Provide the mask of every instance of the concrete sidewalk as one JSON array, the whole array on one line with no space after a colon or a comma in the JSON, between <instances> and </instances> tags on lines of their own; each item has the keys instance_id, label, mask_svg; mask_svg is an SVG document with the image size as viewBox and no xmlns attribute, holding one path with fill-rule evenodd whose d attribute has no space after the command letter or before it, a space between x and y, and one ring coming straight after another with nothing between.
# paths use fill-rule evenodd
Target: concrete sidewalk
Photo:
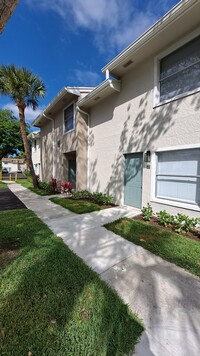
<instances>
[{"instance_id":1,"label":"concrete sidewalk","mask_svg":"<svg viewBox=\"0 0 200 356\"><path fill-rule=\"evenodd\" d=\"M142 336L140 343L136 346L136 356L160 355L165 356L171 355L176 356L199 356L200 344L200 280L196 277L176 266L163 260L140 247L133 244L105 229L102 225L115 220L123 216L133 216L138 214L138 210L128 207L118 207L82 215L75 214L49 201L47 197L41 197L13 182L9 187L26 206L37 214L39 218L45 222L55 234L63 239L65 243L93 269L99 273L101 277L115 289L125 302L129 304L130 308L142 318L146 329Z\"/></svg>"}]
</instances>

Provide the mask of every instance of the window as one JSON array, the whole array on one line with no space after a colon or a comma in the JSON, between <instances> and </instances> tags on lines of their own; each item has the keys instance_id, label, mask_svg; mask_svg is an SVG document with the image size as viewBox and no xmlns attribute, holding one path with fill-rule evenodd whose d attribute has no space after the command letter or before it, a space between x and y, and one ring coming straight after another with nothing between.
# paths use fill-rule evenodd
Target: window
<instances>
[{"instance_id":1,"label":"window","mask_svg":"<svg viewBox=\"0 0 200 356\"><path fill-rule=\"evenodd\" d=\"M67 107L64 111L64 133L68 132L74 129L74 104L71 104L71 105Z\"/></svg>"},{"instance_id":2,"label":"window","mask_svg":"<svg viewBox=\"0 0 200 356\"><path fill-rule=\"evenodd\" d=\"M161 152L157 153L157 161L156 184L156 197L158 198L171 200L178 201L191 204L200 205L200 148L194 148L196 149L179 150L173 151L169 151Z\"/></svg>"},{"instance_id":3,"label":"window","mask_svg":"<svg viewBox=\"0 0 200 356\"><path fill-rule=\"evenodd\" d=\"M185 95L200 89L200 35L167 55L163 56L161 55L157 61L157 75L156 94L155 99L157 104L173 99L177 97Z\"/></svg>"}]
</instances>

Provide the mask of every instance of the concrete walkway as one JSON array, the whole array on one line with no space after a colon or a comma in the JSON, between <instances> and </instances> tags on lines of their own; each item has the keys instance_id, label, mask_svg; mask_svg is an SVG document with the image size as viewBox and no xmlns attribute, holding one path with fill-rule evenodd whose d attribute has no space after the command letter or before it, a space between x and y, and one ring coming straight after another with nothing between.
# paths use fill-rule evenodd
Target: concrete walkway
<instances>
[{"instance_id":1,"label":"concrete walkway","mask_svg":"<svg viewBox=\"0 0 200 356\"><path fill-rule=\"evenodd\" d=\"M47 197L41 197L13 182L9 187L26 206L37 214L39 218L45 222L55 234L63 239L65 243L93 269L99 273L101 277L115 289L125 302L129 304L130 308L142 318L146 329L136 348L136 356L189 356L199 356L200 344L200 280L182 269L161 259L140 247L133 244L105 229L102 225L115 220L123 216L131 217L138 214L138 210L127 207L118 207L82 215L77 215L49 201Z\"/></svg>"}]
</instances>

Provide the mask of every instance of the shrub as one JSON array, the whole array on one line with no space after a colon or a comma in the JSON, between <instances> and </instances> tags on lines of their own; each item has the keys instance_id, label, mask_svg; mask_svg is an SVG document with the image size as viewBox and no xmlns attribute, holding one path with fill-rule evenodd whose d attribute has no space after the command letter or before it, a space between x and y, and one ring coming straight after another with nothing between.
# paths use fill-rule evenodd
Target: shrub
<instances>
[{"instance_id":1,"label":"shrub","mask_svg":"<svg viewBox=\"0 0 200 356\"><path fill-rule=\"evenodd\" d=\"M150 220L153 214L153 210L151 205L149 204L151 203L147 203L147 206L142 208L141 210L142 212L142 216L143 220L147 221L151 221Z\"/></svg>"},{"instance_id":2,"label":"shrub","mask_svg":"<svg viewBox=\"0 0 200 356\"><path fill-rule=\"evenodd\" d=\"M185 233L191 231L193 231L197 226L200 222L200 219L198 218L190 218L186 215L181 213L178 213L174 218L174 227L176 232L181 233Z\"/></svg>"},{"instance_id":3,"label":"shrub","mask_svg":"<svg viewBox=\"0 0 200 356\"><path fill-rule=\"evenodd\" d=\"M61 188L62 192L66 192L71 193L73 187L71 182L67 181L69 182L66 182L62 181L61 184Z\"/></svg>"},{"instance_id":4,"label":"shrub","mask_svg":"<svg viewBox=\"0 0 200 356\"><path fill-rule=\"evenodd\" d=\"M39 188L49 193L53 193L54 189L53 191L53 187L49 184L45 182L39 180L38 182L39 184Z\"/></svg>"},{"instance_id":5,"label":"shrub","mask_svg":"<svg viewBox=\"0 0 200 356\"><path fill-rule=\"evenodd\" d=\"M31 174L29 170L25 170L23 173L25 176L30 177L31 177Z\"/></svg>"},{"instance_id":6,"label":"shrub","mask_svg":"<svg viewBox=\"0 0 200 356\"><path fill-rule=\"evenodd\" d=\"M112 204L113 200L113 197L111 196L107 196L105 193L99 192L90 193L90 192L86 190L81 190L83 191L72 192L72 199L77 199L75 200L82 199L86 199L91 200L98 204L103 205L108 205Z\"/></svg>"},{"instance_id":7,"label":"shrub","mask_svg":"<svg viewBox=\"0 0 200 356\"><path fill-rule=\"evenodd\" d=\"M166 210L164 210L159 212L158 211L157 215L160 224L166 227L166 226L171 225L174 223L174 216L169 214L169 213L166 212Z\"/></svg>"},{"instance_id":8,"label":"shrub","mask_svg":"<svg viewBox=\"0 0 200 356\"><path fill-rule=\"evenodd\" d=\"M92 199L94 199L98 204L103 205L108 205L112 204L113 200L113 197L112 196L108 196L104 193L100 192L94 192L92 195Z\"/></svg>"},{"instance_id":9,"label":"shrub","mask_svg":"<svg viewBox=\"0 0 200 356\"><path fill-rule=\"evenodd\" d=\"M80 190L82 191L72 192L72 198L77 200L80 199L92 199L92 193L88 192L90 191L84 190Z\"/></svg>"},{"instance_id":10,"label":"shrub","mask_svg":"<svg viewBox=\"0 0 200 356\"><path fill-rule=\"evenodd\" d=\"M53 177L49 183L50 187L51 186L54 193L57 191L57 180L54 178Z\"/></svg>"}]
</instances>

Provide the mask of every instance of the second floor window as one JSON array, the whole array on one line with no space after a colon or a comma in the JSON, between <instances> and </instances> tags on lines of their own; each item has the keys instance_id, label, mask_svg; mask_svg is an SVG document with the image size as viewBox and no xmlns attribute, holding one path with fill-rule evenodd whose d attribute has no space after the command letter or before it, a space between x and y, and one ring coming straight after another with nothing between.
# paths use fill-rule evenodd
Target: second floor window
<instances>
[{"instance_id":1,"label":"second floor window","mask_svg":"<svg viewBox=\"0 0 200 356\"><path fill-rule=\"evenodd\" d=\"M160 60L160 102L175 98L177 96L186 94L191 92L200 88L200 35L194 39L176 50Z\"/></svg>"},{"instance_id":2,"label":"second floor window","mask_svg":"<svg viewBox=\"0 0 200 356\"><path fill-rule=\"evenodd\" d=\"M72 103L71 105L67 107L64 111L64 133L66 133L74 129L74 106Z\"/></svg>"}]
</instances>

